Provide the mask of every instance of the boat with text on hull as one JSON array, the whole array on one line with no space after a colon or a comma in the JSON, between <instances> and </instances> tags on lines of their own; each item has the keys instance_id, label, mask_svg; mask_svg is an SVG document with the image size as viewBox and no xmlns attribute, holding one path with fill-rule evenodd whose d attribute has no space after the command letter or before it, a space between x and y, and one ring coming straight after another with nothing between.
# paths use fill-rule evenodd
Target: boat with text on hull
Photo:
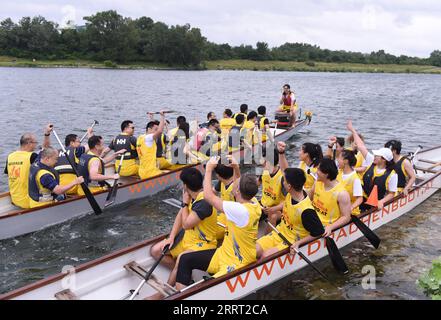
<instances>
[{"instance_id":1,"label":"boat with text on hull","mask_svg":"<svg viewBox=\"0 0 441 320\"><path fill-rule=\"evenodd\" d=\"M117 251L103 257L68 270L64 273L58 274L2 295L0 299L128 299L142 278L155 262L149 254L151 246L158 241L164 239L167 235L162 235ZM161 292L169 299L239 299L245 297L259 289L267 286L307 266L306 262L297 255L291 256L287 253L289 249L285 249L263 260L234 271L218 278L210 278L207 274L198 271L193 273L194 284L179 292L165 283L170 271L159 264L152 276L142 288L135 299L142 299L157 292ZM381 210L374 209L366 212L359 216L361 220L373 230L377 229L409 212L439 190L441 186L441 170L428 169L428 163L441 162L441 146L422 151L415 156L414 163L417 173L417 182L407 196L400 195L385 204ZM332 237L340 249L364 236L352 222L333 231ZM316 261L328 255L323 237L312 241L301 247L300 251L312 261Z\"/></svg>"},{"instance_id":2,"label":"boat with text on hull","mask_svg":"<svg viewBox=\"0 0 441 320\"><path fill-rule=\"evenodd\" d=\"M11 203L10 194L7 192L0 195L0 240L16 237L22 235L43 229L50 226L65 222L73 218L82 216L93 212L87 199L85 196L76 196L63 201L32 209L21 209L15 206ZM193 164L143 180L138 177L121 177L117 195L113 205L118 205L126 202L144 198L158 193L178 184L181 171L185 167L196 167L203 172L203 165L200 163ZM286 141L293 137L299 131L297 130L310 123L310 117L297 121L296 127L283 129L279 128L273 128L271 129L276 141ZM103 208L105 204L108 193L108 191L102 191L95 194L94 195L98 204ZM108 174L114 173L114 165L112 164L105 167ZM243 155L243 150L239 151Z\"/></svg>"}]
</instances>

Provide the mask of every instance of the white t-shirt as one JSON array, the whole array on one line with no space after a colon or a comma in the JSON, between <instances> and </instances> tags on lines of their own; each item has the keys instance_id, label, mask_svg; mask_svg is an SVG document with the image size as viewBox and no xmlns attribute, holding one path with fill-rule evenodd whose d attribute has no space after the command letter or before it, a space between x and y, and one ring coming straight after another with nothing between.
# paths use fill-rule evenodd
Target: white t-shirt
<instances>
[{"instance_id":1,"label":"white t-shirt","mask_svg":"<svg viewBox=\"0 0 441 320\"><path fill-rule=\"evenodd\" d=\"M154 138L153 134L146 134L145 137L145 145L148 147L152 147L154 142Z\"/></svg>"},{"instance_id":2,"label":"white t-shirt","mask_svg":"<svg viewBox=\"0 0 441 320\"><path fill-rule=\"evenodd\" d=\"M366 155L362 164L362 166L367 168L373 163L374 159L375 156L371 153L369 151Z\"/></svg>"},{"instance_id":3,"label":"white t-shirt","mask_svg":"<svg viewBox=\"0 0 441 320\"><path fill-rule=\"evenodd\" d=\"M248 224L249 218L249 213L246 207L240 203L231 201L223 201L223 211L225 214L227 219L231 221L241 228L246 226Z\"/></svg>"},{"instance_id":4,"label":"white t-shirt","mask_svg":"<svg viewBox=\"0 0 441 320\"><path fill-rule=\"evenodd\" d=\"M361 181L358 177L357 173L354 171L348 174L342 174L342 178L344 181L351 177L353 174L357 175L353 182L353 195L354 197L358 197L363 196L363 191Z\"/></svg>"}]
</instances>

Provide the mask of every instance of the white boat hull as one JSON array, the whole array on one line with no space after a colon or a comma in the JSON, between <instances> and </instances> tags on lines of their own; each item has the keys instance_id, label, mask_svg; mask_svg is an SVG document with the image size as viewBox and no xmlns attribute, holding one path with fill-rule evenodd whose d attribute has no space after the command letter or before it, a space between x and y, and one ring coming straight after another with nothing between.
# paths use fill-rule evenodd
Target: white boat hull
<instances>
[{"instance_id":1,"label":"white boat hull","mask_svg":"<svg viewBox=\"0 0 441 320\"><path fill-rule=\"evenodd\" d=\"M123 267L134 260L147 270L154 262L149 253L150 246L157 241L165 237L164 235L115 252L103 257L72 269L70 274L62 273L56 275L3 295L0 299L56 299L56 294L68 289L76 299L116 299L127 298L131 290L135 289L140 282L140 278L135 276ZM255 263L219 278L210 280L197 284L188 290L169 296L168 299L212 299L221 300L240 299L291 274L307 265L298 255L290 257L287 249L267 258L260 263ZM419 182L406 197L396 197L381 210L377 210L363 214L361 218L373 231L407 213L434 194L441 186L441 170L435 173L418 173ZM363 236L355 224L351 223L334 231L332 235L338 247L342 248ZM327 253L323 239L316 239L299 249L313 262L325 257ZM419 154L423 157L437 161L441 161L441 147ZM144 285L136 299L142 299L156 292L148 285ZM165 281L170 271L159 265L154 274ZM201 278L202 273L194 273L196 282ZM423 163L416 158L416 166Z\"/></svg>"},{"instance_id":2,"label":"white boat hull","mask_svg":"<svg viewBox=\"0 0 441 320\"><path fill-rule=\"evenodd\" d=\"M93 212L87 199L83 196L47 206L29 210L20 210L12 205L10 199L9 194L4 194L0 196L0 240L11 238L40 230ZM124 184L118 188L118 192L114 205L118 205L130 201L147 197L158 193L179 183L179 177L181 169L144 180L125 178L121 179ZM286 141L297 133L297 129L307 124L307 120L302 120L295 129L289 130L272 129L276 136L276 141ZM98 203L103 208L108 192L106 191L94 195ZM113 165L105 169L110 173L115 171ZM203 165L189 165L196 166L199 170L203 171Z\"/></svg>"}]
</instances>

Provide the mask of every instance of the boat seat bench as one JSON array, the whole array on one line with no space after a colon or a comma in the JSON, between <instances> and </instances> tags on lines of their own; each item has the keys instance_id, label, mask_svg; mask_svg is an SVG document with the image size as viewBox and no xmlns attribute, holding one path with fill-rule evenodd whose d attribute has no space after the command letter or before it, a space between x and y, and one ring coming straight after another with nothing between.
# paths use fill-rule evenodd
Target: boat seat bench
<instances>
[{"instance_id":1,"label":"boat seat bench","mask_svg":"<svg viewBox=\"0 0 441 320\"><path fill-rule=\"evenodd\" d=\"M154 289L160 293L165 296L168 296L173 294L177 292L175 288L164 282L153 274L151 274L149 279L148 279L146 283L148 284ZM133 261L123 266L125 269L139 277L140 279L144 279L144 278L148 271L147 271L137 263Z\"/></svg>"}]
</instances>

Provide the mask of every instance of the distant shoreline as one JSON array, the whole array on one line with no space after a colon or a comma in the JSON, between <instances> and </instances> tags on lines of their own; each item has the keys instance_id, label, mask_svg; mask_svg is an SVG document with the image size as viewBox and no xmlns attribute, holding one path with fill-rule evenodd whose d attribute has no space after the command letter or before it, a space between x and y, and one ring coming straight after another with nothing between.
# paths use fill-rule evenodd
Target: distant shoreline
<instances>
[{"instance_id":1,"label":"distant shoreline","mask_svg":"<svg viewBox=\"0 0 441 320\"><path fill-rule=\"evenodd\" d=\"M229 70L240 71L244 70L255 71L287 71L310 72L342 72L381 73L402 73L425 74L441 74L441 67L422 65L375 64L335 63L315 62L275 61L230 60L205 61L200 68L187 68L179 66L168 66L164 64L139 62L140 63L118 64L109 61L103 62L99 62L87 60L37 60L35 61L28 59L0 56L0 67L58 68L80 68L103 69L136 70L208 70Z\"/></svg>"}]
</instances>

